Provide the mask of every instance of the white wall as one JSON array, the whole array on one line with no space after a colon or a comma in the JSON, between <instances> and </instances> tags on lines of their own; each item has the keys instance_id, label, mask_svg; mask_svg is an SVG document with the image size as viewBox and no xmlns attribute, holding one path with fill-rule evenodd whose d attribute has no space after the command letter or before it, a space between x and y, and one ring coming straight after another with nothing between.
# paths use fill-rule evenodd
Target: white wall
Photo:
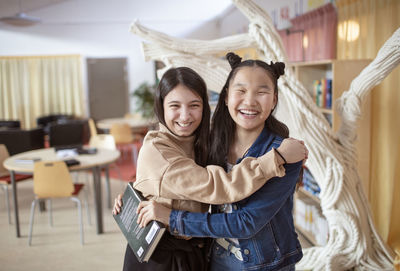
<instances>
[{"instance_id":1,"label":"white wall","mask_svg":"<svg viewBox=\"0 0 400 271\"><path fill-rule=\"evenodd\" d=\"M29 13L33 16L44 18L42 23L34 26L24 27L16 27L0 23L0 56L45 55L53 55L78 54L84 57L97 57L101 58L114 57L128 57L128 74L129 90L132 91L144 82L154 83L154 63L144 61L141 49L142 39L129 32L130 25L135 18L139 18L142 24L158 31L174 35L183 35L190 24L198 24L198 18L189 19L187 12L181 18L167 22L161 17L163 12L171 12L172 5L162 1L153 1L159 8L151 12L144 10L143 16L139 15L143 8L138 1L128 0L114 0L111 9L108 0L104 1L90 0L76 1L67 1ZM215 37L218 33L212 23L208 25L193 36L197 38L208 38L213 35ZM118 4L127 7L121 10L117 8ZM87 82L84 82L86 96L87 98ZM134 111L134 104L131 100L131 111ZM77 18L72 18L70 14L75 14ZM133 10L136 15L131 15ZM91 10L91 14L86 13Z\"/></svg>"},{"instance_id":2,"label":"white wall","mask_svg":"<svg viewBox=\"0 0 400 271\"><path fill-rule=\"evenodd\" d=\"M112 57L124 57L128 58L129 91L132 91L144 82L154 83L154 62L145 62L142 54L141 47L142 39L129 32L129 24L70 24L62 25L49 25L40 25L24 28L20 28L2 25L0 29L0 56L7 56L36 55L53 55L78 54L84 57L99 57L103 58ZM204 39L217 38L218 32L213 21L201 26L196 33L190 34L191 38ZM131 102L131 110L134 111L134 104ZM84 81L85 91L87 94L87 85Z\"/></svg>"},{"instance_id":3,"label":"white wall","mask_svg":"<svg viewBox=\"0 0 400 271\"><path fill-rule=\"evenodd\" d=\"M56 13L54 9L60 7L56 5L38 11L32 15L47 19L41 24L25 28L9 26L4 24L0 24L0 55L43 55L66 54L79 54L85 57L128 57L129 88L131 92L144 81L154 83L154 65L150 62L144 62L140 45L141 39L129 32L129 26L133 19L126 11L119 14L114 14L106 9L102 9L88 20L80 19L76 21L64 14L76 14L81 17L89 14L77 14L86 10L82 5L91 1L79 1L80 6L76 6L77 1L66 1L61 4L64 13ZM179 33L183 37L198 39L213 39L247 31L248 20L236 9L228 14L224 14L222 18L204 23L190 33L178 32L190 23L195 23L187 18L183 21L178 20L172 21L167 24L163 21L157 22L156 18L152 18L150 21L142 20L141 23L154 29L175 36ZM300 3L306 2L306 0L283 0L279 1L269 0L255 0L263 9L273 10L286 5L293 6ZM120 3L124 0L118 0L116 4ZM185 14L180 13L184 19ZM97 3L105 3L103 0Z\"/></svg>"},{"instance_id":4,"label":"white wall","mask_svg":"<svg viewBox=\"0 0 400 271\"><path fill-rule=\"evenodd\" d=\"M134 90L142 81L154 82L154 70L153 63L144 61L141 51L140 44L140 39L129 32L129 26L125 25L90 25L49 25L33 26L17 32L10 27L7 29L0 29L0 55L43 55L78 54L84 57L128 57L129 90ZM86 81L85 83L85 90L87 94Z\"/></svg>"}]
</instances>

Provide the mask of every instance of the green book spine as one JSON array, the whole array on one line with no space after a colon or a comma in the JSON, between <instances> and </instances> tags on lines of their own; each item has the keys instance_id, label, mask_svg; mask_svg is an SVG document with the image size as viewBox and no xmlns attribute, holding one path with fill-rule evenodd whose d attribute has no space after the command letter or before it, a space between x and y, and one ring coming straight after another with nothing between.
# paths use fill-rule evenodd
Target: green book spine
<instances>
[{"instance_id":1,"label":"green book spine","mask_svg":"<svg viewBox=\"0 0 400 271\"><path fill-rule=\"evenodd\" d=\"M122 198L123 205L119 214L113 216L118 225L136 256L139 262L147 262L150 258L166 229L162 223L155 221L150 222L146 227L142 228L137 224L137 218L136 209L141 201L145 200L141 193L133 188L131 183L129 183L126 188Z\"/></svg>"}]
</instances>

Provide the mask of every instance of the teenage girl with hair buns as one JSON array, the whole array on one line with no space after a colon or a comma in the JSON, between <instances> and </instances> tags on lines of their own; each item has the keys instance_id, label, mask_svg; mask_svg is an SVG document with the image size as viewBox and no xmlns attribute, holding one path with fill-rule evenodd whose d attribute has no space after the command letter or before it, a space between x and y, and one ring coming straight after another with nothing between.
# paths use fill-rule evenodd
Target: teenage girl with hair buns
<instances>
[{"instance_id":1,"label":"teenage girl with hair buns","mask_svg":"<svg viewBox=\"0 0 400 271\"><path fill-rule=\"evenodd\" d=\"M262 188L247 198L231 204L225 204L213 207L213 213L190 212L182 210L172 210L153 201L143 202L138 208L140 224L144 225L154 219L162 222L169 226L171 233L175 235L201 237L211 237L216 238L212 246L210 265L211 270L295 270L295 265L302 257L302 250L295 231L292 214L293 204L293 195L301 172L302 162L294 163L287 161L284 166L286 171L285 176L275 177L264 184ZM275 110L278 100L277 79L284 74L284 63L280 62L268 64L259 60L247 60L242 62L240 57L230 52L227 57L232 69L221 92L212 123L210 158L209 162L224 167L229 171L236 164L249 157L259 157L269 151L274 150L281 158L286 159L279 151L280 144L289 134L288 128L271 114ZM305 148L305 157L309 154Z\"/></svg>"}]
</instances>

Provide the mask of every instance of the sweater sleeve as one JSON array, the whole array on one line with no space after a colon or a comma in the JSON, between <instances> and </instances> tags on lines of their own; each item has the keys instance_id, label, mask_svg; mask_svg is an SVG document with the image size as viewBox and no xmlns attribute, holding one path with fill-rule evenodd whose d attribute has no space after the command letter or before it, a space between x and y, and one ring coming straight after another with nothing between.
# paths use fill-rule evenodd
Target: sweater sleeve
<instances>
[{"instance_id":1,"label":"sweater sleeve","mask_svg":"<svg viewBox=\"0 0 400 271\"><path fill-rule=\"evenodd\" d=\"M293 193L297 182L301 166L301 162L288 165L287 171L285 176L281 178L274 178L255 193L249 197L247 201L234 209L231 213L217 213L213 214L207 213L197 213L175 210L172 211L170 217L170 229L173 234L196 237L229 238L242 238L247 239L255 236L279 211Z\"/></svg>"},{"instance_id":2,"label":"sweater sleeve","mask_svg":"<svg viewBox=\"0 0 400 271\"><path fill-rule=\"evenodd\" d=\"M219 204L236 202L248 197L260 188L270 179L276 176L280 177L285 175L285 170L283 166L278 164L276 153L273 150L258 158L254 158L250 157L243 159L241 163L234 166L232 170L227 174L222 167L210 165L204 168L196 164L194 160L186 157L173 147L165 145L159 145L157 146L142 150L139 156L137 180L134 184L135 188L145 193L171 199L190 200L211 204ZM145 168L140 167L146 164Z\"/></svg>"}]
</instances>

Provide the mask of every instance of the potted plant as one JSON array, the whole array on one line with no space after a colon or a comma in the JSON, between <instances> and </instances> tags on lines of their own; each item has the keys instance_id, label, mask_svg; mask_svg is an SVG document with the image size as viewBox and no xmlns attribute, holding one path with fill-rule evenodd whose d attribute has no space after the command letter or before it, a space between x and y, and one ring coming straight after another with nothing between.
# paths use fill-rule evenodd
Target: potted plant
<instances>
[{"instance_id":1,"label":"potted plant","mask_svg":"<svg viewBox=\"0 0 400 271\"><path fill-rule=\"evenodd\" d=\"M135 101L136 105L136 112L140 113L143 117L144 118L149 119L153 118L154 114L153 106L154 100L155 85L152 85L146 82L144 82L130 95L132 95Z\"/></svg>"}]
</instances>

